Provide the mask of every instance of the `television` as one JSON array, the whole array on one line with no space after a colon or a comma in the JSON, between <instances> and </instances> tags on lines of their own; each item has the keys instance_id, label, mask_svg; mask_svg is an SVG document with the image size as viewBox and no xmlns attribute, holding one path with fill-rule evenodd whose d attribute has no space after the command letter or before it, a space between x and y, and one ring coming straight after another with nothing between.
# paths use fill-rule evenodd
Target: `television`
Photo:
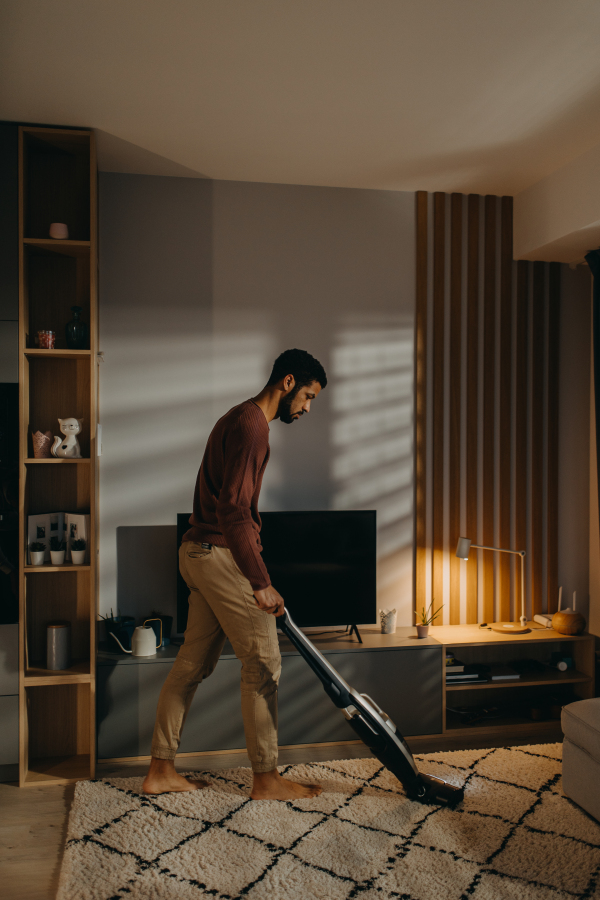
<instances>
[{"instance_id":1,"label":"television","mask_svg":"<svg viewBox=\"0 0 600 900\"><path fill-rule=\"evenodd\" d=\"M261 513L262 525L261 534L262 554L273 585L282 596L295 622L301 627L324 627L376 622L376 510L347 511L294 511ZM185 629L189 591L180 575L178 579L178 632ZM178 518L178 547L189 526L189 514L180 514Z\"/></svg>"}]
</instances>

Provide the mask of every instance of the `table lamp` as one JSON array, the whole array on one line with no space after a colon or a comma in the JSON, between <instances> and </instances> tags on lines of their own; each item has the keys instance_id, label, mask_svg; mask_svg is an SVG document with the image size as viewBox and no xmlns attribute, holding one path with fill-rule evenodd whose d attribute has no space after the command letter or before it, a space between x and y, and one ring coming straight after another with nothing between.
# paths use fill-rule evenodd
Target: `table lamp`
<instances>
[{"instance_id":1,"label":"table lamp","mask_svg":"<svg viewBox=\"0 0 600 900\"><path fill-rule=\"evenodd\" d=\"M516 551L503 548L499 548L483 545L478 545L472 544L471 540L463 537L459 537L455 556L468 561L470 548L476 549L491 550L497 552L504 552L519 556L521 560L521 610L520 623L512 622L498 622L491 625L492 630L496 632L509 634L522 633L529 631L525 611L526 607L525 598L525 581L524 560L526 553L524 550Z\"/></svg>"}]
</instances>

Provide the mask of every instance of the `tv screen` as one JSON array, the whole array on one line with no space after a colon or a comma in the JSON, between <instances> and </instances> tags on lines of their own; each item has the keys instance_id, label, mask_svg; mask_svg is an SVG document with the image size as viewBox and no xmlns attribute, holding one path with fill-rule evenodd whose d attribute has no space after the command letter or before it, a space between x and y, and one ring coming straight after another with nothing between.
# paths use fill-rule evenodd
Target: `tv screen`
<instances>
[{"instance_id":1,"label":"tv screen","mask_svg":"<svg viewBox=\"0 0 600 900\"><path fill-rule=\"evenodd\" d=\"M376 511L310 511L261 513L263 557L273 584L283 597L295 622L302 627L332 626L376 622ZM188 589L179 575L178 606L178 631L184 630L187 619ZM188 527L189 515L178 515L179 542Z\"/></svg>"}]
</instances>

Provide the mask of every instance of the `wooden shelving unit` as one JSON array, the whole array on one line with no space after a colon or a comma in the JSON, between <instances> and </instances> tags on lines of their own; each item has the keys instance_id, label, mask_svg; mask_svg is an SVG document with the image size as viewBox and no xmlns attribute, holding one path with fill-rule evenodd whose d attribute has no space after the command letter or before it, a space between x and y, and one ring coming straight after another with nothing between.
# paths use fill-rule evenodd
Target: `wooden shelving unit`
<instances>
[{"instance_id":1,"label":"wooden shelving unit","mask_svg":"<svg viewBox=\"0 0 600 900\"><path fill-rule=\"evenodd\" d=\"M37 786L71 782L95 775L95 684L97 569L96 551L98 474L96 438L97 410L97 179L94 137L92 131L28 127L19 128L19 239L20 525L20 786ZM27 516L57 511L90 514L90 565L27 565ZM72 416L85 420L79 439L83 460L33 459L31 431L59 433L57 419ZM54 620L70 622L72 665L65 671L49 671L45 666L46 624ZM89 324L90 348L75 351L66 347L65 329L73 304L82 307L82 320ZM43 328L56 332L56 348L51 350L34 347L34 334ZM51 222L66 222L69 228L69 240L53 240L47 236Z\"/></svg>"},{"instance_id":2,"label":"wooden shelving unit","mask_svg":"<svg viewBox=\"0 0 600 900\"><path fill-rule=\"evenodd\" d=\"M451 649L466 663L509 664L514 660L528 658L548 664L552 651L558 650L573 659L574 667L563 672L547 667L544 671L527 674L515 681L489 682L478 684L445 684L445 652L443 659L443 735L449 738L462 738L501 739L505 734L508 740L515 738L520 731L539 733L539 740L556 739L555 734L561 728L557 719L533 720L520 712L520 699L526 694L534 698L541 695L538 691L572 685L577 698L585 699L594 696L595 646L594 637L588 634L573 636L562 635L552 629L546 629L531 622L529 632L521 635L506 636L471 625L435 626L430 628L429 635L447 650ZM491 705L503 704L514 706L514 714L467 723L461 721L448 707L468 707L487 703Z\"/></svg>"}]
</instances>

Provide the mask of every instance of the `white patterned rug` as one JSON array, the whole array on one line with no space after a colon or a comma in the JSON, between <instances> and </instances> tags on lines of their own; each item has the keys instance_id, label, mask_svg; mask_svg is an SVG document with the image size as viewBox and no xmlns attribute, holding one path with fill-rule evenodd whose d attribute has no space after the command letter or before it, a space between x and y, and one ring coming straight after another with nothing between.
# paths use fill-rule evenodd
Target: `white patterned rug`
<instances>
[{"instance_id":1,"label":"white patterned rug","mask_svg":"<svg viewBox=\"0 0 600 900\"><path fill-rule=\"evenodd\" d=\"M320 797L296 802L252 801L247 797L252 773L246 767L209 773L214 788L194 792L148 797L140 793L141 777L78 783L76 788L57 900L186 900L246 898L250 900L388 900L566 900L573 897L600 900L600 825L565 797L561 790L561 744L426 754L418 757L420 769L465 786L465 802L455 811L409 802L396 779L373 758L283 767L281 771L300 781L319 781L325 789Z\"/></svg>"}]
</instances>

